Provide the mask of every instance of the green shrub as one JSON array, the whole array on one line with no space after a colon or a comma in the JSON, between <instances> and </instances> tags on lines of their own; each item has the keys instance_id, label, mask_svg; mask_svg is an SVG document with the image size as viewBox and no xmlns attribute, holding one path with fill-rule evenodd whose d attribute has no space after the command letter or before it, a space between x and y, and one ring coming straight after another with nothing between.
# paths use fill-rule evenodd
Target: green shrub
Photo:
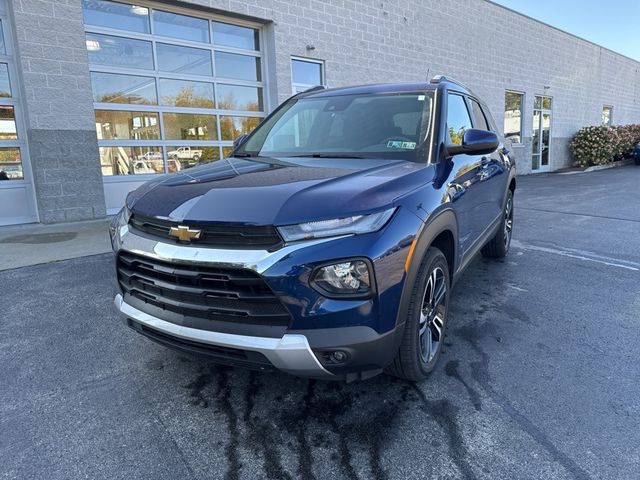
<instances>
[{"instance_id":1,"label":"green shrub","mask_svg":"<svg viewBox=\"0 0 640 480\"><path fill-rule=\"evenodd\" d=\"M579 165L584 166L601 165L611 163L615 160L627 157L632 153L634 145L640 142L640 125L619 125L617 126L593 126L585 127L578 131L570 143L570 148L574 158Z\"/></svg>"}]
</instances>

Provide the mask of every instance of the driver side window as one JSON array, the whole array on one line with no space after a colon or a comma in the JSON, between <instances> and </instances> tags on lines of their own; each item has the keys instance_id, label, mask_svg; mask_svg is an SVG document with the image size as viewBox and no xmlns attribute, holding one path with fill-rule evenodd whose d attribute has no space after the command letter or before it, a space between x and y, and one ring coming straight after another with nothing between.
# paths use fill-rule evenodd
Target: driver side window
<instances>
[{"instance_id":1,"label":"driver side window","mask_svg":"<svg viewBox=\"0 0 640 480\"><path fill-rule=\"evenodd\" d=\"M462 141L465 130L472 128L470 116L463 96L456 94L449 93L448 96L447 127L449 135L450 143L454 145L462 145Z\"/></svg>"}]
</instances>

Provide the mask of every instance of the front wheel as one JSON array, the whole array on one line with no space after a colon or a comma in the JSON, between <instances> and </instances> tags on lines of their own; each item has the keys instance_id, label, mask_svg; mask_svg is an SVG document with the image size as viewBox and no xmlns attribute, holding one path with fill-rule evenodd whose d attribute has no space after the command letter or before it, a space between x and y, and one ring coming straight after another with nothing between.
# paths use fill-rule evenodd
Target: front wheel
<instances>
[{"instance_id":1,"label":"front wheel","mask_svg":"<svg viewBox=\"0 0 640 480\"><path fill-rule=\"evenodd\" d=\"M421 263L416 281L412 293L407 314L403 338L398 352L393 362L387 369L388 373L410 381L422 381L433 370L442 351L447 321L449 297L450 277L447 260L442 252L438 248L430 247Z\"/></svg>"},{"instance_id":2,"label":"front wheel","mask_svg":"<svg viewBox=\"0 0 640 480\"><path fill-rule=\"evenodd\" d=\"M493 238L481 249L483 256L493 258L500 258L505 257L509 250L512 234L514 217L513 210L513 192L509 189L504 208L500 227Z\"/></svg>"}]
</instances>

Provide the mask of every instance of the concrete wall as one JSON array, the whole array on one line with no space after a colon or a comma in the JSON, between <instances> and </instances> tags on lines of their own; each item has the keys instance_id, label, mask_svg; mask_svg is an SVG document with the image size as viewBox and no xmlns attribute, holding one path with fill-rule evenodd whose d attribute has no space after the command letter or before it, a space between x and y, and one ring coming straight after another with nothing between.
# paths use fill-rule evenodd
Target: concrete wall
<instances>
[{"instance_id":1,"label":"concrete wall","mask_svg":"<svg viewBox=\"0 0 640 480\"><path fill-rule=\"evenodd\" d=\"M485 0L356 0L194 0L183 4L195 4L275 22L270 30L275 48L276 67L274 79L280 102L290 95L290 55L305 56L325 60L327 84L333 86L379 82L423 80L436 74L447 74L465 83L488 103L498 126L503 126L504 94L506 89L525 92L524 131L523 145L513 149L519 158L518 171L527 174L531 168L531 142L534 95L553 96L551 170L570 164L571 159L567 146L572 135L582 126L600 123L603 104L614 105L613 121L617 124L640 123L640 63ZM306 45L313 45L315 50L307 52Z\"/></svg>"},{"instance_id":2,"label":"concrete wall","mask_svg":"<svg viewBox=\"0 0 640 480\"><path fill-rule=\"evenodd\" d=\"M100 218L106 215L95 127L91 88L83 27L81 0L18 0L11 2L19 70L22 78L27 121L27 134L40 220L44 223Z\"/></svg>"}]
</instances>

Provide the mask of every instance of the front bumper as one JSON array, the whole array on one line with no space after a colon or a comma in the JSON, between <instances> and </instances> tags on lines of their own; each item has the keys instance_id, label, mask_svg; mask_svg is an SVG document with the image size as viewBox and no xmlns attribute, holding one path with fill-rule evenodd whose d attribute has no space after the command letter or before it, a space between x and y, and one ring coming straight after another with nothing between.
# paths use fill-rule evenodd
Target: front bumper
<instances>
[{"instance_id":1,"label":"front bumper","mask_svg":"<svg viewBox=\"0 0 640 480\"><path fill-rule=\"evenodd\" d=\"M166 346L209 356L219 363L264 369L276 369L299 376L351 381L367 378L381 371L393 361L404 327L403 323L396 321L404 279L403 267L412 237L410 233L418 230L420 218L400 210L391 224L382 231L366 235L321 239L290 244L274 251L225 249L169 243L123 226L118 229L112 239L117 258L123 253L144 257L151 263L169 263L178 268L204 268L249 270L255 272L269 287L290 313L291 319L287 326L195 318L190 312L177 312L123 292L120 286L115 303L128 325L137 331ZM332 259L363 257L363 253L372 261L377 289L371 298L355 299L333 299L324 297L309 286L309 278L315 267ZM348 359L342 363L335 363L330 357L337 349L346 352Z\"/></svg>"},{"instance_id":2,"label":"front bumper","mask_svg":"<svg viewBox=\"0 0 640 480\"><path fill-rule=\"evenodd\" d=\"M121 294L117 294L114 302L116 307L126 319L133 321L138 326L142 326L165 335L201 344L260 353L276 368L282 371L296 375L317 378L330 378L334 376L322 366L312 351L306 337L300 334L286 334L279 338L258 337L209 331L186 327L165 321L138 310L125 302Z\"/></svg>"}]
</instances>

